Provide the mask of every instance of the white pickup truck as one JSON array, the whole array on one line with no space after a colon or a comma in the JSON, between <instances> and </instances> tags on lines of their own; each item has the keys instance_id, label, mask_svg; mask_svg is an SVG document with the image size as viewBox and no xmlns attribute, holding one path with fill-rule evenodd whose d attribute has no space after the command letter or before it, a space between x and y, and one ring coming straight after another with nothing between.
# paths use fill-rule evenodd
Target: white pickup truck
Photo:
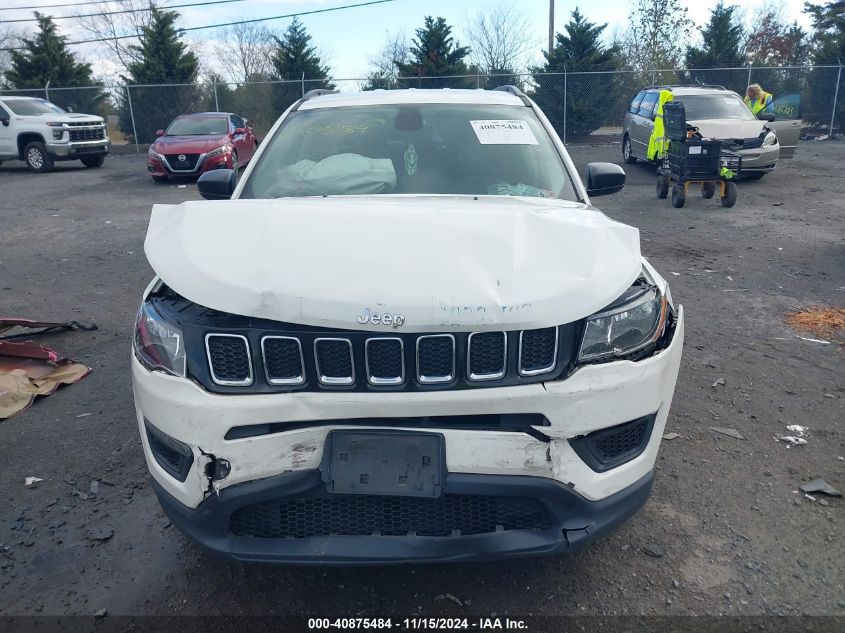
<instances>
[{"instance_id":1,"label":"white pickup truck","mask_svg":"<svg viewBox=\"0 0 845 633\"><path fill-rule=\"evenodd\" d=\"M0 99L0 162L7 160L23 160L32 172L43 173L50 171L55 161L80 160L87 168L101 167L110 149L110 144L107 127L103 118L95 115L66 112L57 106L43 99L30 97L5 96Z\"/></svg>"}]
</instances>

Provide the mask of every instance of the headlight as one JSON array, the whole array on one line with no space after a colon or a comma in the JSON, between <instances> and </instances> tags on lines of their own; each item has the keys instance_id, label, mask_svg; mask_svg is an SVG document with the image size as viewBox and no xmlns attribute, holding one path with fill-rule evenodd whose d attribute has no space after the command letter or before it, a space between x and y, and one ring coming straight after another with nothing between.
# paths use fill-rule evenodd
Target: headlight
<instances>
[{"instance_id":1,"label":"headlight","mask_svg":"<svg viewBox=\"0 0 845 633\"><path fill-rule=\"evenodd\" d=\"M587 319L579 354L579 361L588 361L606 360L627 355L643 349L660 338L664 331L668 304L667 297L654 288L649 288L643 293L623 304L593 315Z\"/></svg>"},{"instance_id":2,"label":"headlight","mask_svg":"<svg viewBox=\"0 0 845 633\"><path fill-rule=\"evenodd\" d=\"M135 352L140 361L150 370L160 370L178 376L185 376L185 353L181 331L173 324L165 321L162 316L157 313L150 303L144 303L141 307L137 316L133 343Z\"/></svg>"},{"instance_id":3,"label":"headlight","mask_svg":"<svg viewBox=\"0 0 845 633\"><path fill-rule=\"evenodd\" d=\"M777 144L777 138L775 133L770 131L766 135L763 141L762 146L769 146Z\"/></svg>"},{"instance_id":4,"label":"headlight","mask_svg":"<svg viewBox=\"0 0 845 633\"><path fill-rule=\"evenodd\" d=\"M211 157L221 155L226 153L230 150L228 145L225 145L212 150L206 154L207 157Z\"/></svg>"},{"instance_id":5,"label":"headlight","mask_svg":"<svg viewBox=\"0 0 845 633\"><path fill-rule=\"evenodd\" d=\"M151 145L148 150L148 156L152 157L156 157L159 155L158 152L155 151L152 145Z\"/></svg>"}]
</instances>

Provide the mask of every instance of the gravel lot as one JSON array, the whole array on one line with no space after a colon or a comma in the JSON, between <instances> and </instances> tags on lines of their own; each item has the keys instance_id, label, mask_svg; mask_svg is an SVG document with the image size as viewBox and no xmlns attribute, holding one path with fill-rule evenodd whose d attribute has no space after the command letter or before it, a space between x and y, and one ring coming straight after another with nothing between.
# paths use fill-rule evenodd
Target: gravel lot
<instances>
[{"instance_id":1,"label":"gravel lot","mask_svg":"<svg viewBox=\"0 0 845 633\"><path fill-rule=\"evenodd\" d=\"M644 165L627 166L628 184L621 194L595 200L610 216L640 228L644 253L671 283L674 298L687 308L686 352L667 430L681 434L661 447L653 496L645 508L622 528L584 552L571 557L470 565L375 568L275 568L223 563L197 550L165 519L149 486L134 416L129 375L130 333L140 294L152 275L141 247L152 203L197 199L196 186L156 185L146 175L142 156L113 156L97 171L62 163L51 175L29 175L20 163L6 163L0 170L0 313L7 316L97 322L100 330L41 337L40 341L95 368L88 378L39 401L26 412L0 424L0 614L163 614L433 615L620 614L819 614L845 615L845 501L835 498L810 500L795 492L801 483L818 476L845 491L845 370L842 335L829 346L800 339L783 321L783 312L814 304L845 305L845 145L841 142L802 143L797 156L761 181L741 184L737 207L726 211L715 200L690 199L682 211L654 198L653 171ZM571 147L576 163L620 159L618 147ZM773 438L795 422L809 427L808 445L791 448ZM736 429L742 440L710 430L713 426ZM26 476L44 478L38 487L24 487ZM100 480L98 495L89 496L91 480Z\"/></svg>"}]
</instances>

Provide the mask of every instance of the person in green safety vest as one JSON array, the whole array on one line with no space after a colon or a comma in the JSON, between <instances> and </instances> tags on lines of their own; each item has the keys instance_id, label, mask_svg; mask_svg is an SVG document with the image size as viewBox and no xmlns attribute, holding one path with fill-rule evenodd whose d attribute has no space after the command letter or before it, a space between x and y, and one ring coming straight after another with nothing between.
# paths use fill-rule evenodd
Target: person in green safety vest
<instances>
[{"instance_id":1,"label":"person in green safety vest","mask_svg":"<svg viewBox=\"0 0 845 633\"><path fill-rule=\"evenodd\" d=\"M748 86L746 92L746 96L744 102L756 117L761 112L773 112L773 108L772 103L773 99L773 95L763 90L760 85L755 83Z\"/></svg>"},{"instance_id":2,"label":"person in green safety vest","mask_svg":"<svg viewBox=\"0 0 845 633\"><path fill-rule=\"evenodd\" d=\"M656 107L654 123L648 145L647 152L647 159L654 160L662 159L668 151L669 145L669 140L665 135L665 129L663 119L663 108L664 104L674 99L670 90L662 89L659 95L658 102Z\"/></svg>"}]
</instances>

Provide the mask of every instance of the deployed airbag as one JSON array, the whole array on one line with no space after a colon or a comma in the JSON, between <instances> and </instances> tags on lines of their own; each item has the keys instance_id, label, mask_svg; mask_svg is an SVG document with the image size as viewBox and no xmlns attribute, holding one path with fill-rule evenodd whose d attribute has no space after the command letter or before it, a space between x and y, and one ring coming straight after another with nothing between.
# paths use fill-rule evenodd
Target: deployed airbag
<instances>
[{"instance_id":1,"label":"deployed airbag","mask_svg":"<svg viewBox=\"0 0 845 633\"><path fill-rule=\"evenodd\" d=\"M356 154L346 153L331 156L320 161L303 160L279 170L276 175L276 182L270 185L267 190L271 197L380 194L392 192L396 184L396 174L391 159L373 159Z\"/></svg>"}]
</instances>

